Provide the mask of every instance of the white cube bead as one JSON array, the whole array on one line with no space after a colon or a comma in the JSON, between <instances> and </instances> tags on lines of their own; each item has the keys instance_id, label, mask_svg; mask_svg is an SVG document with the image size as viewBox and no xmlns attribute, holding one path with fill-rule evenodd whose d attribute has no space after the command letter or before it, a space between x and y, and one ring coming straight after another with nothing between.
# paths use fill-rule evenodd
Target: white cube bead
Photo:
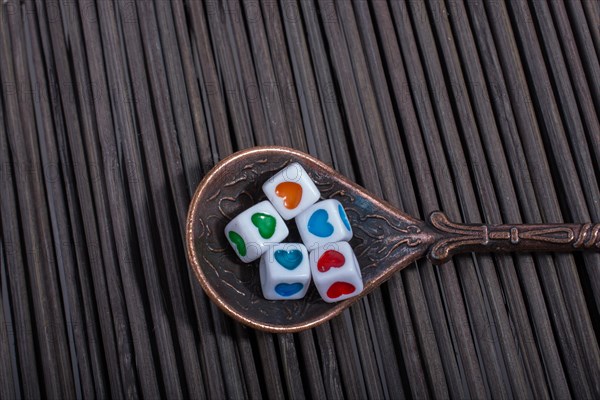
<instances>
[{"instance_id":1,"label":"white cube bead","mask_svg":"<svg viewBox=\"0 0 600 400\"><path fill-rule=\"evenodd\" d=\"M269 250L263 254L260 263L260 278L263 295L267 300L290 300L303 298L307 292L311 279L311 273L308 256L308 252L305 246L299 243L281 243L281 244L270 246Z\"/></svg>"},{"instance_id":2,"label":"white cube bead","mask_svg":"<svg viewBox=\"0 0 600 400\"><path fill-rule=\"evenodd\" d=\"M353 234L348 218L344 209L340 202L334 199L331 199L318 202L296 217L296 223L303 242L309 251L329 243L344 241L348 241L352 238Z\"/></svg>"},{"instance_id":3,"label":"white cube bead","mask_svg":"<svg viewBox=\"0 0 600 400\"><path fill-rule=\"evenodd\" d=\"M320 199L320 192L308 174L299 163L292 163L265 182L262 188L267 197L281 215L283 219L288 220L295 217Z\"/></svg>"},{"instance_id":4,"label":"white cube bead","mask_svg":"<svg viewBox=\"0 0 600 400\"><path fill-rule=\"evenodd\" d=\"M269 201L263 201L244 211L237 216L226 225L225 230L225 235L239 257L244 262L251 262L259 258L262 254L266 252L271 245L282 242L288 235L289 231L284 221Z\"/></svg>"},{"instance_id":5,"label":"white cube bead","mask_svg":"<svg viewBox=\"0 0 600 400\"><path fill-rule=\"evenodd\" d=\"M310 264L313 282L324 301L330 303L339 301L356 296L362 292L363 288L363 283L359 263L350 245L346 242L338 242L319 247L309 254Z\"/></svg>"}]
</instances>

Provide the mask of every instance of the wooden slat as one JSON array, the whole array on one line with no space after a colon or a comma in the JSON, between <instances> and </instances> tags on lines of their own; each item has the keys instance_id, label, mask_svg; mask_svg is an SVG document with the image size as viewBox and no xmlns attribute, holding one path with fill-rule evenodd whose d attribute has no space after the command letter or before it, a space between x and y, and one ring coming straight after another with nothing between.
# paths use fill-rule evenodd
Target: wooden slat
<instances>
[{"instance_id":1,"label":"wooden slat","mask_svg":"<svg viewBox=\"0 0 600 400\"><path fill-rule=\"evenodd\" d=\"M62 266L57 265L54 251L52 247L45 189L42 179L42 169L36 132L31 85L28 75L28 66L21 12L18 3L11 3L13 12L4 14L0 29L0 41L4 52L11 53L12 57L1 57L0 66L5 82L13 82L19 89L7 102L7 135L16 175L28 178L19 186L18 199L18 211L30 283L30 288L35 294L32 298L37 341L41 357L42 371L47 397L74 398L76 389L74 384L67 333L72 327L67 327L60 301L61 297L57 273Z\"/></svg>"}]
</instances>

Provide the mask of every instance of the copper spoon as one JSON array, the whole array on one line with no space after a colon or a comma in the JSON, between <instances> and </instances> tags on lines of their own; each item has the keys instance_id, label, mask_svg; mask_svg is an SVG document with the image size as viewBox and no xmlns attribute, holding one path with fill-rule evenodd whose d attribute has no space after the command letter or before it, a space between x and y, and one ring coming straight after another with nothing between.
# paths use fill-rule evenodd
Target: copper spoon
<instances>
[{"instance_id":1,"label":"copper spoon","mask_svg":"<svg viewBox=\"0 0 600 400\"><path fill-rule=\"evenodd\" d=\"M322 162L302 152L282 147L257 147L235 153L217 164L204 178L193 197L188 214L186 238L188 255L193 271L207 294L222 310L235 319L254 328L272 332L295 332L313 327L330 319L388 279L393 274L426 255L435 264L443 263L456 254L467 252L550 251L600 250L600 224L512 225L467 225L450 222L442 212L433 212L427 222L416 219L396 209L386 202L375 197ZM265 180L292 162L300 162L320 189L323 198L335 198L343 203L354 231L354 237L351 242L360 264L365 288L359 296L337 303L329 304L322 301L313 286L303 300L269 301L262 297L257 266L242 263L230 248L223 231L228 221L242 211L264 198L261 187ZM293 223L288 223L291 233L287 241L298 241L298 236Z\"/></svg>"}]
</instances>

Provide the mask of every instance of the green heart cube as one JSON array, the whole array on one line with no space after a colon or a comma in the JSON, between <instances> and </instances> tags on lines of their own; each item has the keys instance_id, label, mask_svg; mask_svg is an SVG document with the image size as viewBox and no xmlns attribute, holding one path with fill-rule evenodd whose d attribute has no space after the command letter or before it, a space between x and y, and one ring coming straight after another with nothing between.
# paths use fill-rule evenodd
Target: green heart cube
<instances>
[{"instance_id":1,"label":"green heart cube","mask_svg":"<svg viewBox=\"0 0 600 400\"><path fill-rule=\"evenodd\" d=\"M267 251L270 246L281 242L288 236L289 231L284 221L273 206L269 201L263 201L242 212L229 222L225 228L225 236L241 260L247 263L254 261Z\"/></svg>"}]
</instances>

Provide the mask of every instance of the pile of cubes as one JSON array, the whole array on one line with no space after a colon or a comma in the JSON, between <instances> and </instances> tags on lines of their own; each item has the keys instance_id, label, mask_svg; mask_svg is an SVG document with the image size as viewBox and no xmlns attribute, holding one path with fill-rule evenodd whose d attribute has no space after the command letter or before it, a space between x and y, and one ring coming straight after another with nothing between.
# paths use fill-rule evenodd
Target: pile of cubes
<instances>
[{"instance_id":1,"label":"pile of cubes","mask_svg":"<svg viewBox=\"0 0 600 400\"><path fill-rule=\"evenodd\" d=\"M263 296L270 300L285 300L300 299L304 297L312 280L324 302L336 302L358 295L363 289L363 282L357 258L348 242L352 237L352 229L342 204L334 199L320 200L321 195L315 184L301 165L297 163L292 163L269 179L262 188L268 199L252 206L235 217L225 228L225 235L238 256L243 262L250 263L260 258L260 277ZM283 243L290 232L285 221L295 219L303 243Z\"/></svg>"}]
</instances>

